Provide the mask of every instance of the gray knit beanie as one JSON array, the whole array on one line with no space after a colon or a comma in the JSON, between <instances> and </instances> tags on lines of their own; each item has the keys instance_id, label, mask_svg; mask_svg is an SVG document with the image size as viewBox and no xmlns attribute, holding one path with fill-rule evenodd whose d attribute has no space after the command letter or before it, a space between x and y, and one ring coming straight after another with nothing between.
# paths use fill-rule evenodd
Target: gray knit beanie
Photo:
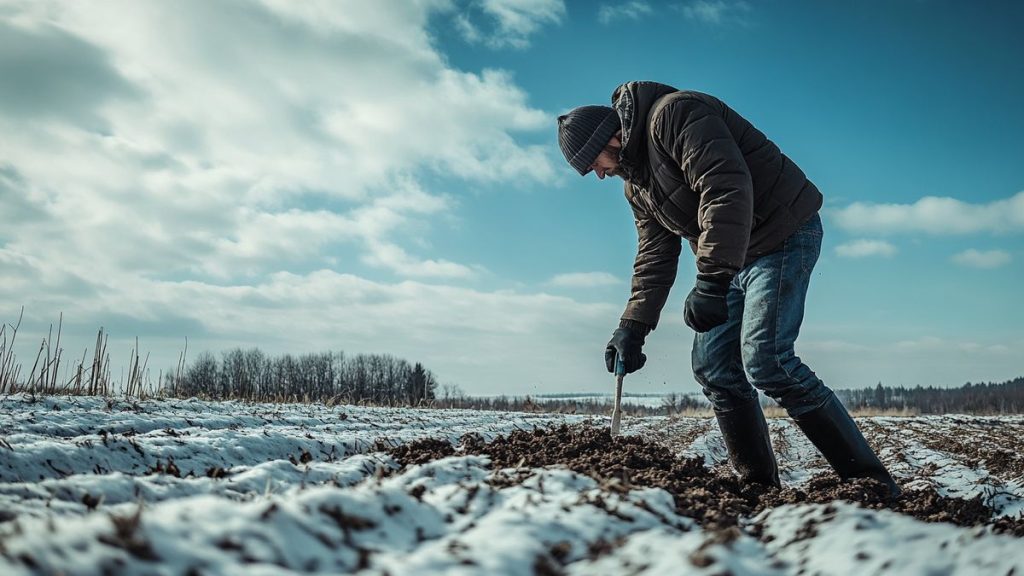
<instances>
[{"instance_id":1,"label":"gray knit beanie","mask_svg":"<svg viewBox=\"0 0 1024 576\"><path fill-rule=\"evenodd\" d=\"M592 105L578 107L566 114L558 117L558 135L560 148L568 163L582 175L586 175L590 170L591 165L620 127L620 119L612 107Z\"/></svg>"}]
</instances>

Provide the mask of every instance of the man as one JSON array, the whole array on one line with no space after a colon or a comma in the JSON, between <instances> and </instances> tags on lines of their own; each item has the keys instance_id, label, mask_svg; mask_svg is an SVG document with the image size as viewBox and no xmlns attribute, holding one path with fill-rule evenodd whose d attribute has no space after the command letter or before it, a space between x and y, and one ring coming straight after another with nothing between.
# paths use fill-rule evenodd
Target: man
<instances>
[{"instance_id":1,"label":"man","mask_svg":"<svg viewBox=\"0 0 1024 576\"><path fill-rule=\"evenodd\" d=\"M779 402L843 480L864 477L880 480L894 497L901 491L835 395L793 351L802 320L808 283L820 251L822 195L802 171L761 132L716 97L652 82L630 82L615 89L611 106L582 106L558 118L559 144L567 162L583 176L592 171L601 179L611 174L625 179L625 195L633 211L639 238L630 299L605 352L606 367L612 372L616 355L623 359L627 373L642 369L647 357L641 351L647 335L656 328L676 275L682 237L687 239L696 257L697 278L684 303L684 320L696 333L692 350L693 373L713 407L732 464L744 481L779 486L778 469L758 397L758 389Z\"/></svg>"}]
</instances>

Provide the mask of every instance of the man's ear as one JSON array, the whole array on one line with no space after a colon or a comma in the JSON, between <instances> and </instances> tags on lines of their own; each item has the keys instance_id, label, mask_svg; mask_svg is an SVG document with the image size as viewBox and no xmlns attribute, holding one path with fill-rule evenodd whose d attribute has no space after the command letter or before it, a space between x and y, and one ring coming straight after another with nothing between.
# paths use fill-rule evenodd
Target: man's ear
<instances>
[{"instance_id":1,"label":"man's ear","mask_svg":"<svg viewBox=\"0 0 1024 576\"><path fill-rule=\"evenodd\" d=\"M622 132L620 128L612 137L609 142L609 145L614 146L621 146L621 138Z\"/></svg>"}]
</instances>

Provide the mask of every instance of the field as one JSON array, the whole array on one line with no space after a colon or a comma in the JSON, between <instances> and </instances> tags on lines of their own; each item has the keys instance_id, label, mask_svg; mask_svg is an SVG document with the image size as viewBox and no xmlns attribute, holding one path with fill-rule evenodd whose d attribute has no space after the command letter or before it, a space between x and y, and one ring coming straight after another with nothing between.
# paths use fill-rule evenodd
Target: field
<instances>
[{"instance_id":1,"label":"field","mask_svg":"<svg viewBox=\"0 0 1024 576\"><path fill-rule=\"evenodd\" d=\"M622 439L607 435L607 419L572 415L164 400L137 402L89 397L34 397L18 394L0 399L0 574L280 574L284 573L445 574L898 574L1024 574L1024 417L866 417L857 420L907 495L889 502L870 480L841 485L798 430L784 417L769 421L785 489L773 492L738 484L728 472L724 449L712 418L627 418Z\"/></svg>"}]
</instances>

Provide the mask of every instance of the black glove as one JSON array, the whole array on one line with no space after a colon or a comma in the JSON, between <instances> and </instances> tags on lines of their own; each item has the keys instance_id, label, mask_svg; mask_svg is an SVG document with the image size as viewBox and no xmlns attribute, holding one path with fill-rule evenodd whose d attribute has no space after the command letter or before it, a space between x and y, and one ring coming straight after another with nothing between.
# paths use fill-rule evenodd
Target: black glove
<instances>
[{"instance_id":1,"label":"black glove","mask_svg":"<svg viewBox=\"0 0 1024 576\"><path fill-rule=\"evenodd\" d=\"M726 299L729 283L698 279L695 286L686 297L684 308L684 320L687 326L700 333L706 332L726 322L728 318L728 309Z\"/></svg>"},{"instance_id":2,"label":"black glove","mask_svg":"<svg viewBox=\"0 0 1024 576\"><path fill-rule=\"evenodd\" d=\"M626 374L642 369L646 361L646 356L641 351L645 338L639 331L624 327L620 327L614 331L611 339L606 346L605 359L608 371L614 373L616 353L623 359Z\"/></svg>"}]
</instances>

